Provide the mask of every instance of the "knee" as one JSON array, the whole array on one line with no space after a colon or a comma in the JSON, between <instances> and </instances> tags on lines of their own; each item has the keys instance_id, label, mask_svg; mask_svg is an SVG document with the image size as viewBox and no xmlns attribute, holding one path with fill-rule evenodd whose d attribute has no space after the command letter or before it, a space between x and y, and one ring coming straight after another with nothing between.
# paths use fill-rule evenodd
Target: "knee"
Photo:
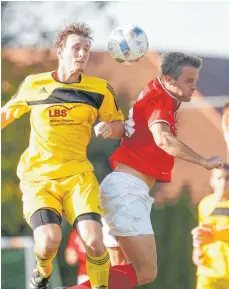
<instances>
[{"instance_id":1,"label":"knee","mask_svg":"<svg viewBox=\"0 0 229 289\"><path fill-rule=\"evenodd\" d=\"M35 240L37 253L44 259L52 257L52 256L57 250L60 244L62 235L61 230L59 226L55 224L46 224L48 225L41 226L35 229L34 234L34 238Z\"/></svg>"},{"instance_id":2,"label":"knee","mask_svg":"<svg viewBox=\"0 0 229 289\"><path fill-rule=\"evenodd\" d=\"M150 266L149 267L144 269L139 272L137 272L137 276L139 285L142 285L147 284L152 282L156 279L157 275L157 268Z\"/></svg>"},{"instance_id":3,"label":"knee","mask_svg":"<svg viewBox=\"0 0 229 289\"><path fill-rule=\"evenodd\" d=\"M101 256L105 251L105 244L104 246L102 238L95 238L95 236L90 236L92 237L86 238L85 243L86 251L91 255L97 257Z\"/></svg>"},{"instance_id":4,"label":"knee","mask_svg":"<svg viewBox=\"0 0 229 289\"><path fill-rule=\"evenodd\" d=\"M100 222L99 222L95 220L87 220L81 221L79 220L77 224L77 229L79 233L84 244L86 250L88 254L95 257L99 257L100 256L105 252L106 248L103 242L102 226L101 226Z\"/></svg>"}]
</instances>

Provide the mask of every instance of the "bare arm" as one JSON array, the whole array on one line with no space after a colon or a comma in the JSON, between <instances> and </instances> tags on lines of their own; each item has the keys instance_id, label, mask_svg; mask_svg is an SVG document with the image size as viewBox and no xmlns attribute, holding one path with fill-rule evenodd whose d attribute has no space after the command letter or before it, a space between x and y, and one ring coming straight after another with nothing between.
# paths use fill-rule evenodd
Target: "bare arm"
<instances>
[{"instance_id":1,"label":"bare arm","mask_svg":"<svg viewBox=\"0 0 229 289\"><path fill-rule=\"evenodd\" d=\"M102 136L104 139L109 138L116 139L120 139L123 137L124 133L124 125L123 121L122 121L116 120L118 121L108 122L101 122L97 124L94 128L96 136Z\"/></svg>"},{"instance_id":2,"label":"bare arm","mask_svg":"<svg viewBox=\"0 0 229 289\"><path fill-rule=\"evenodd\" d=\"M15 120L15 117L11 114L10 114L6 105L5 106L1 108L1 129L2 129Z\"/></svg>"},{"instance_id":3,"label":"bare arm","mask_svg":"<svg viewBox=\"0 0 229 289\"><path fill-rule=\"evenodd\" d=\"M192 259L193 263L197 266L205 264L204 263L204 257L201 247L193 247L192 255Z\"/></svg>"},{"instance_id":4,"label":"bare arm","mask_svg":"<svg viewBox=\"0 0 229 289\"><path fill-rule=\"evenodd\" d=\"M159 147L163 150L170 155L181 159L185 161L197 164L207 169L213 169L211 168L221 167L223 162L218 157L214 157L210 159L206 159L198 154L189 147L170 132L170 130L168 124L163 122L158 122L151 125L150 129L153 135L155 142L157 145Z\"/></svg>"},{"instance_id":5,"label":"bare arm","mask_svg":"<svg viewBox=\"0 0 229 289\"><path fill-rule=\"evenodd\" d=\"M112 132L110 136L109 137L109 138L116 139L121 139L123 137L124 133L124 122L122 121L114 121L108 124L112 127L111 128Z\"/></svg>"}]
</instances>

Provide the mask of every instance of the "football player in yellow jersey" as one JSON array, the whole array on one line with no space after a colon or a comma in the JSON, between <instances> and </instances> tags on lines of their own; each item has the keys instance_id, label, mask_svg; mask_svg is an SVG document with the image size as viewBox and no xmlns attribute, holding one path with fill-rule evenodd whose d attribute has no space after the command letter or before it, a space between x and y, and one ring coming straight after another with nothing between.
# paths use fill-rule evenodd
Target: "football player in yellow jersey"
<instances>
[{"instance_id":1,"label":"football player in yellow jersey","mask_svg":"<svg viewBox=\"0 0 229 289\"><path fill-rule=\"evenodd\" d=\"M214 169L211 176L210 183L213 189L213 194L203 198L198 207L199 215L199 226L192 230L193 240L193 261L197 268L197 289L229 289L229 165L225 164L223 169Z\"/></svg>"},{"instance_id":2,"label":"football player in yellow jersey","mask_svg":"<svg viewBox=\"0 0 229 289\"><path fill-rule=\"evenodd\" d=\"M57 56L59 61L57 71L28 76L22 84L16 94L1 110L2 120L2 128L21 116L25 113L30 111L31 132L29 146L21 157L17 172L21 181L20 185L23 195L23 212L26 220L34 231L36 267L31 280L30 289L47 289L52 269L52 261L56 255L61 239L61 220L63 215L73 227L77 229L84 243L87 253L87 271L93 288L107 288L110 262L108 253L102 241L101 216L101 210L99 204L99 186L93 172L93 167L87 158L86 150L91 137L91 128L98 116L101 122L95 127L96 135L105 138L121 138L124 132L123 115L117 106L113 89L105 80L83 74L88 61L91 47L91 30L86 24L79 23L68 26L58 34L56 40Z\"/></svg>"}]
</instances>

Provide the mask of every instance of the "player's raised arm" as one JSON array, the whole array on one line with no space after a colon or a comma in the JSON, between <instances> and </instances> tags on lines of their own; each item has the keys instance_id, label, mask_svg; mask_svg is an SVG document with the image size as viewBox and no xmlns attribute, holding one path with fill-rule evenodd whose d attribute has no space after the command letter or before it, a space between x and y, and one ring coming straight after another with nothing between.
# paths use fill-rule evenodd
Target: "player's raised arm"
<instances>
[{"instance_id":1,"label":"player's raised arm","mask_svg":"<svg viewBox=\"0 0 229 289\"><path fill-rule=\"evenodd\" d=\"M156 122L150 126L150 129L153 135L155 143L163 150L168 154L186 161L200 165L209 170L222 167L223 163L223 161L217 156L213 156L212 158L208 159L205 158L201 156L194 151L170 132L170 130L168 124L164 122Z\"/></svg>"},{"instance_id":2,"label":"player's raised arm","mask_svg":"<svg viewBox=\"0 0 229 289\"><path fill-rule=\"evenodd\" d=\"M105 96L102 104L99 110L99 117L101 121L101 122L97 124L94 128L96 136L101 136L104 138L120 139L123 137L124 133L124 117L116 102L115 94L113 89L108 83L107 86L107 92Z\"/></svg>"},{"instance_id":3,"label":"player's raised arm","mask_svg":"<svg viewBox=\"0 0 229 289\"><path fill-rule=\"evenodd\" d=\"M14 115L10 114L10 112L6 104L5 106L1 108L1 129L2 129L12 122L13 122L15 118Z\"/></svg>"},{"instance_id":4,"label":"player's raised arm","mask_svg":"<svg viewBox=\"0 0 229 289\"><path fill-rule=\"evenodd\" d=\"M27 104L26 100L26 96L28 93L29 83L28 76L23 83L22 83L17 92L7 104L1 108L1 129L2 129L12 122L17 118L18 118L22 115L30 110L30 108Z\"/></svg>"}]
</instances>

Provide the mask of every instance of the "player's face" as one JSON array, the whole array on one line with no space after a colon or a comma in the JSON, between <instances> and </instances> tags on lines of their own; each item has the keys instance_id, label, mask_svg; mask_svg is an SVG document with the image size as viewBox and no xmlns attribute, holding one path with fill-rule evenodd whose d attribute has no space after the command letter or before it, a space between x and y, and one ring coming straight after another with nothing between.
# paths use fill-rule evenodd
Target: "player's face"
<instances>
[{"instance_id":1,"label":"player's face","mask_svg":"<svg viewBox=\"0 0 229 289\"><path fill-rule=\"evenodd\" d=\"M173 80L171 91L172 89L172 91L180 101L188 102L190 101L193 94L197 87L197 82L199 78L199 69L197 69L193 67L188 66L182 68L182 71L180 75L177 80Z\"/></svg>"},{"instance_id":2,"label":"player's face","mask_svg":"<svg viewBox=\"0 0 229 289\"><path fill-rule=\"evenodd\" d=\"M215 193L219 195L219 197L225 196L229 197L229 171L228 171L224 169L215 169L214 171L213 169L211 180L211 185Z\"/></svg>"},{"instance_id":3,"label":"player's face","mask_svg":"<svg viewBox=\"0 0 229 289\"><path fill-rule=\"evenodd\" d=\"M82 36L74 35L69 35L62 49L59 53L58 56L61 61L62 65L64 66L67 71L76 72L82 72L85 70L89 57L90 47L91 49L91 44L89 38L87 38Z\"/></svg>"},{"instance_id":4,"label":"player's face","mask_svg":"<svg viewBox=\"0 0 229 289\"><path fill-rule=\"evenodd\" d=\"M223 114L222 121L223 130L227 130L228 132L229 128L229 108L227 108L224 112Z\"/></svg>"},{"instance_id":5,"label":"player's face","mask_svg":"<svg viewBox=\"0 0 229 289\"><path fill-rule=\"evenodd\" d=\"M222 119L222 126L224 133L224 137L227 145L229 148L229 108L227 108L224 112Z\"/></svg>"}]
</instances>

